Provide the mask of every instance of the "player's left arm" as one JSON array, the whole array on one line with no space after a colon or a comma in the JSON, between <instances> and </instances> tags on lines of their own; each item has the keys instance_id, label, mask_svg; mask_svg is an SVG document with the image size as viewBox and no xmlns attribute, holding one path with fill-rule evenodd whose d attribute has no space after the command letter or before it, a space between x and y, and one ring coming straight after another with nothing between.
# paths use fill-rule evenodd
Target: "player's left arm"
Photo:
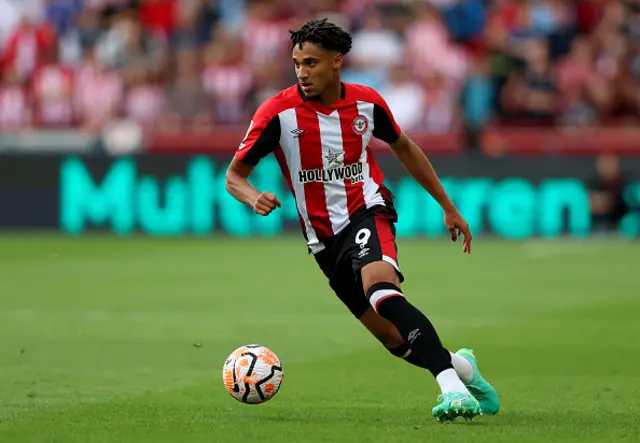
<instances>
[{"instance_id":1,"label":"player's left arm","mask_svg":"<svg viewBox=\"0 0 640 443\"><path fill-rule=\"evenodd\" d=\"M428 191L437 202L438 202L445 212L455 211L456 209L441 183L434 168L425 153L402 131L399 137L395 142L389 144L396 157L423 188Z\"/></svg>"},{"instance_id":2,"label":"player's left arm","mask_svg":"<svg viewBox=\"0 0 640 443\"><path fill-rule=\"evenodd\" d=\"M441 206L445 215L445 223L450 234L451 239L455 242L460 234L464 235L463 244L463 252L470 253L472 236L468 225L448 195L431 163L425 153L403 132L395 121L392 114L382 97L375 105L374 114L374 136L388 143L397 159L402 163L405 168L414 178Z\"/></svg>"}]
</instances>

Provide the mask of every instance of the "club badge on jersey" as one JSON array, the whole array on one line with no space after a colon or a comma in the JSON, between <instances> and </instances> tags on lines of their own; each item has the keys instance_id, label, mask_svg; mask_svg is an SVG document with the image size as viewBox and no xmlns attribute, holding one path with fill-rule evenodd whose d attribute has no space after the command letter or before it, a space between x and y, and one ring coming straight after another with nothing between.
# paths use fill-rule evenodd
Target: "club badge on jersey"
<instances>
[{"instance_id":1,"label":"club badge on jersey","mask_svg":"<svg viewBox=\"0 0 640 443\"><path fill-rule=\"evenodd\" d=\"M365 116L361 115L357 115L353 120L352 124L351 126L354 132L359 135L363 135L367 130L369 125L368 120Z\"/></svg>"}]
</instances>

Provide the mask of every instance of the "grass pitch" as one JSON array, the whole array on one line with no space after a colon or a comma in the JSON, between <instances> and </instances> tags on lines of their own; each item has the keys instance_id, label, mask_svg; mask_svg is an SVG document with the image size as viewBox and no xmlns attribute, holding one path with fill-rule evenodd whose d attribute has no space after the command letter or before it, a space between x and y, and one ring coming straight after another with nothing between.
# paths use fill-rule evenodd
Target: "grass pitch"
<instances>
[{"instance_id":1,"label":"grass pitch","mask_svg":"<svg viewBox=\"0 0 640 443\"><path fill-rule=\"evenodd\" d=\"M640 244L612 241L577 241L509 243L477 239L472 256L462 256L459 245L429 241L400 241L400 263L407 278L404 289L409 299L431 317L448 349L469 346L476 350L482 372L502 396L502 410L498 416L440 425L429 416L439 389L428 373L390 356L350 315L331 292L300 237L272 239L165 239L6 235L0 238L0 443L236 442L250 440L262 443L463 441L484 442L638 442L640 430ZM221 379L222 362L233 349L246 343L260 343L273 349L283 362L285 377L281 392L267 404L256 406L241 405L225 392Z\"/></svg>"}]
</instances>

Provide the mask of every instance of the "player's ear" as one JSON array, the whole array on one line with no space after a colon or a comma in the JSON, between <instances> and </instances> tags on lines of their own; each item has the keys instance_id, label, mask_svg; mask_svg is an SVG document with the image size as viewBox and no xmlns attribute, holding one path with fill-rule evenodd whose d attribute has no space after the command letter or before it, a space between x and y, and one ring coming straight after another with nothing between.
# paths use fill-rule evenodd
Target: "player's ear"
<instances>
[{"instance_id":1,"label":"player's ear","mask_svg":"<svg viewBox=\"0 0 640 443\"><path fill-rule=\"evenodd\" d=\"M344 58L343 54L339 53L336 53L333 60L333 68L335 69L339 69L341 68L343 64Z\"/></svg>"}]
</instances>

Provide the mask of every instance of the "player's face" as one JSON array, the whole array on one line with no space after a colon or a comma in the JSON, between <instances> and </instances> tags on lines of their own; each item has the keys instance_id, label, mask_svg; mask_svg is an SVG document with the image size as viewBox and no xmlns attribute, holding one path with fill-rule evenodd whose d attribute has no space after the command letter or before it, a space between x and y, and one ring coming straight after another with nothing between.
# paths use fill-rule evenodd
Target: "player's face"
<instances>
[{"instance_id":1,"label":"player's face","mask_svg":"<svg viewBox=\"0 0 640 443\"><path fill-rule=\"evenodd\" d=\"M329 51L317 44L306 42L300 48L297 44L293 49L293 59L296 75L302 90L306 97L311 99L319 97L327 87L339 79L338 73L341 66L343 58L341 54L334 51Z\"/></svg>"}]
</instances>

